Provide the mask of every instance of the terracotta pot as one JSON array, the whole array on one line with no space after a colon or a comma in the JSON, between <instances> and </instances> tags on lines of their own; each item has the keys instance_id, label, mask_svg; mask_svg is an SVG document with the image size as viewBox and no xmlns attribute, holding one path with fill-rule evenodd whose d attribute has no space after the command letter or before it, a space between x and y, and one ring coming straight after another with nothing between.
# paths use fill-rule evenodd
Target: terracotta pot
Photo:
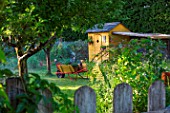
<instances>
[{"instance_id":1,"label":"terracotta pot","mask_svg":"<svg viewBox=\"0 0 170 113\"><path fill-rule=\"evenodd\" d=\"M170 85L170 72L162 72L161 78L164 82L165 85Z\"/></svg>"}]
</instances>

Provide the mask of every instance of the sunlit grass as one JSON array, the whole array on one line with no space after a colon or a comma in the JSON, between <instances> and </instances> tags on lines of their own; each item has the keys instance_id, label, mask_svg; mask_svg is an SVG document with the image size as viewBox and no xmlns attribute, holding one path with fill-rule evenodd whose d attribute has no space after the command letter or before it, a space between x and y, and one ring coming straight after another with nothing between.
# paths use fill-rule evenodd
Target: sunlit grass
<instances>
[{"instance_id":1,"label":"sunlit grass","mask_svg":"<svg viewBox=\"0 0 170 113\"><path fill-rule=\"evenodd\" d=\"M56 69L55 65L52 65L52 75L46 75L47 71L46 67L42 66L44 67L37 69L30 69L29 72L31 72L36 73L40 75L42 79L44 79L48 80L48 81L53 83L60 88L63 93L67 94L68 98L72 100L73 101L75 91L82 86L89 86L95 89L94 83L93 85L92 83L93 77L91 77L88 79L86 79L87 75L86 77L86 73L80 73L85 79L81 78L80 76L76 76L76 74L72 74L70 75L71 79L70 79L66 73L65 78L59 78L55 75ZM98 75L100 74L98 73L100 73L98 68L96 68L96 65L93 70L93 74ZM101 75L99 78L101 79Z\"/></svg>"},{"instance_id":2,"label":"sunlit grass","mask_svg":"<svg viewBox=\"0 0 170 113\"><path fill-rule=\"evenodd\" d=\"M68 95L69 99L73 100L75 91L80 87L85 85L88 86L89 86L90 82L88 79L84 79L77 77L79 78L75 79L71 80L71 79L67 77L67 74L65 78L59 78L56 76L44 76L41 78L48 80L48 81L56 84L56 86L58 86L61 90L62 92Z\"/></svg>"}]
</instances>

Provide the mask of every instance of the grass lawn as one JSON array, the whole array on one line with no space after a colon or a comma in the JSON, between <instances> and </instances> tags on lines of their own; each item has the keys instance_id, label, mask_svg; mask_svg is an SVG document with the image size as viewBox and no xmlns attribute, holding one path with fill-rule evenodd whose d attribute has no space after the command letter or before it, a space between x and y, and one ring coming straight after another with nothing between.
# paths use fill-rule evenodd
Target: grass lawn
<instances>
[{"instance_id":1,"label":"grass lawn","mask_svg":"<svg viewBox=\"0 0 170 113\"><path fill-rule=\"evenodd\" d=\"M60 88L63 93L67 94L69 99L73 100L75 91L80 87L85 85L88 86L92 87L94 90L95 88L94 82L92 86L92 83L93 77L92 77L89 79L82 79L82 78L78 76L79 77L75 80L71 80L66 73L65 78L59 78L55 75L56 69L55 65L52 65L52 74L53 74L52 76L46 75L47 71L46 72L46 68L44 65L41 69L31 70L30 68L29 72L31 72L39 74L41 77L42 78L54 83ZM101 79L102 78L99 71L98 66L94 66L96 67L93 67L93 74L98 76L98 79ZM86 73L79 73L85 78L86 78L86 74L88 73L84 72ZM74 74L69 75L74 78L77 76Z\"/></svg>"},{"instance_id":2,"label":"grass lawn","mask_svg":"<svg viewBox=\"0 0 170 113\"><path fill-rule=\"evenodd\" d=\"M70 80L67 76L67 74L65 78L59 78L56 76L50 76L52 77L46 76L42 78L49 80L47 81L52 82L56 84L62 91L63 92L68 95L69 99L73 100L75 91L80 87L85 85L90 86L90 81L87 79L77 78L77 80Z\"/></svg>"}]
</instances>

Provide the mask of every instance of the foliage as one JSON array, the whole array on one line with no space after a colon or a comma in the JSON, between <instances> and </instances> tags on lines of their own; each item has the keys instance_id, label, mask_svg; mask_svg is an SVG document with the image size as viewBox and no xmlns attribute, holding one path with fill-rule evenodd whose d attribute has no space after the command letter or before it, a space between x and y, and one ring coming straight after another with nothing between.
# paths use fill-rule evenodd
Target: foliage
<instances>
[{"instance_id":1,"label":"foliage","mask_svg":"<svg viewBox=\"0 0 170 113\"><path fill-rule=\"evenodd\" d=\"M22 1L14 0L7 1L1 12L2 19L0 18L1 23L0 26L1 41L14 48L15 48L17 57L20 64L24 64L19 66L19 75L23 77L22 73L27 73L26 60L31 56L41 50L50 43L57 37L60 37L64 29L70 28L75 31L80 31L85 32L87 28L92 26L97 23L103 23L109 18L114 18L114 13L118 14L117 10L115 6L122 4L117 0L93 0L95 1L85 0L84 1L78 0L59 1L53 0L26 0Z\"/></svg>"},{"instance_id":2,"label":"foliage","mask_svg":"<svg viewBox=\"0 0 170 113\"><path fill-rule=\"evenodd\" d=\"M87 34L84 33L79 31L75 31L70 28L66 28L68 29L64 29L62 33L62 38L64 38L64 41L71 41L84 40L87 38Z\"/></svg>"},{"instance_id":3,"label":"foliage","mask_svg":"<svg viewBox=\"0 0 170 113\"><path fill-rule=\"evenodd\" d=\"M54 83L50 83L46 80L40 78L38 74L31 73L23 79L26 79L27 81L25 85L26 87L26 93L22 94L19 94L17 98L21 101L20 102L18 106L16 112L19 113L25 111L29 112L27 113L37 112L38 108L38 103L40 102L41 98L45 104L53 103L52 104L53 110L57 112L64 112L73 111L74 108L73 107L72 103L65 94L61 92L61 91ZM48 98L42 95L41 91L47 90L45 89L49 89L52 93L52 98Z\"/></svg>"},{"instance_id":4,"label":"foliage","mask_svg":"<svg viewBox=\"0 0 170 113\"><path fill-rule=\"evenodd\" d=\"M39 65L41 64L39 63L42 63L42 66L44 62L43 62L45 58L44 57L43 55L41 56L42 51L39 52L33 56L31 56L28 60L28 68L31 69L37 69L43 67ZM40 54L40 52L41 52L41 53ZM44 58L44 59L43 60L43 58Z\"/></svg>"},{"instance_id":5,"label":"foliage","mask_svg":"<svg viewBox=\"0 0 170 113\"><path fill-rule=\"evenodd\" d=\"M10 102L5 91L3 87L3 80L2 82L3 78L3 75L6 74L6 75L11 74L11 71L7 69L2 69L4 70L0 69L0 98L1 96L0 101L0 109L1 113L7 113L5 112L11 113L13 112L9 112L13 110L12 109L10 105ZM0 48L0 62L4 63L6 61L4 53Z\"/></svg>"},{"instance_id":6,"label":"foliage","mask_svg":"<svg viewBox=\"0 0 170 113\"><path fill-rule=\"evenodd\" d=\"M117 84L120 82L118 81L113 77L114 71L112 68L109 67L112 67L112 64L101 63L99 67L103 77L104 77L104 81L96 81L98 82L97 84L97 88L96 92L97 96L97 113L111 113L113 110L113 89L116 85Z\"/></svg>"},{"instance_id":7,"label":"foliage","mask_svg":"<svg viewBox=\"0 0 170 113\"><path fill-rule=\"evenodd\" d=\"M11 108L10 102L5 91L2 86L2 84L0 84L0 98L1 96L0 101L0 107L1 113L8 113L12 113L12 106ZM10 111L11 111L11 112L10 112Z\"/></svg>"},{"instance_id":8,"label":"foliage","mask_svg":"<svg viewBox=\"0 0 170 113\"><path fill-rule=\"evenodd\" d=\"M4 52L1 50L1 47L0 50L0 62L4 63L6 61Z\"/></svg>"},{"instance_id":9,"label":"foliage","mask_svg":"<svg viewBox=\"0 0 170 113\"><path fill-rule=\"evenodd\" d=\"M95 78L94 79L94 83L96 79L96 77L95 79L96 75L97 74L93 73L93 69L95 65L95 64L96 63L92 62L85 61L86 66L88 70L88 71L83 74L83 76L86 76L90 78L91 77Z\"/></svg>"},{"instance_id":10,"label":"foliage","mask_svg":"<svg viewBox=\"0 0 170 113\"><path fill-rule=\"evenodd\" d=\"M27 76L25 76L24 79L26 82L25 81L25 86L26 92L18 95L17 98L20 102L18 106L17 107L16 111L11 107L10 103L5 91L4 90L2 84L0 84L0 97L1 95L0 104L0 109L2 113L7 113L5 112L12 113L20 113L24 112L31 113L36 113L38 109L38 105L41 99L46 104L52 103L53 109L57 112L67 112L74 111L74 108L71 101L68 98L66 94L62 93L60 89L53 83L50 83L46 80L41 79L39 75L37 74L32 73ZM43 90L48 89L52 92L52 98L49 99L42 95L41 91L45 91ZM7 69L2 69L4 70L0 70L0 77L3 77L4 74L10 76L14 74L9 70ZM0 57L0 60L4 60L5 59L5 55L4 57ZM1 51L0 55L2 54L3 56L3 52Z\"/></svg>"},{"instance_id":11,"label":"foliage","mask_svg":"<svg viewBox=\"0 0 170 113\"><path fill-rule=\"evenodd\" d=\"M169 107L170 107L170 102L169 97L170 99L170 86L169 81L170 81L169 77L167 77L167 81L166 92L166 106ZM164 63L167 65L163 67L167 68L166 69L168 73L170 71L169 68L169 59L167 63Z\"/></svg>"},{"instance_id":12,"label":"foliage","mask_svg":"<svg viewBox=\"0 0 170 113\"><path fill-rule=\"evenodd\" d=\"M106 85L104 87L110 84L111 88L114 88L111 86L115 83L110 80L116 79L117 83L124 82L125 82L131 85L133 89L133 107L135 112L147 111L147 99L148 89L152 82L153 82L158 79L160 79L161 72L163 71L162 66L163 63L166 59L164 54L163 51L165 51L165 44L159 40L154 40L147 38L149 39L143 39L139 40L135 39L130 41L128 45L125 47L119 46L118 51L119 49L119 54L116 54L110 61L106 62L101 65L101 70L105 70L106 71L102 71L103 76L104 76L106 81ZM105 93L104 89L99 89ZM107 90L110 90L109 86L108 88L107 86ZM101 100L101 103L102 102L107 99L103 99L105 100ZM107 97L108 100L111 97ZM111 105L107 105L108 108ZM113 51L116 52L116 51L117 50Z\"/></svg>"},{"instance_id":13,"label":"foliage","mask_svg":"<svg viewBox=\"0 0 170 113\"><path fill-rule=\"evenodd\" d=\"M88 38L87 42L91 44L93 44L93 42L92 37L88 37Z\"/></svg>"},{"instance_id":14,"label":"foliage","mask_svg":"<svg viewBox=\"0 0 170 113\"><path fill-rule=\"evenodd\" d=\"M62 63L67 64L69 63L71 58L75 57L76 58L76 62L78 62L80 60L86 60L88 57L88 52L87 43L85 41L77 40L79 41L69 42L60 42L56 45L54 47L52 50L52 56L51 54L52 59L57 59L58 62Z\"/></svg>"},{"instance_id":15,"label":"foliage","mask_svg":"<svg viewBox=\"0 0 170 113\"><path fill-rule=\"evenodd\" d=\"M121 17L122 22L131 30L135 32L142 32L149 33L147 32L154 33L169 33L170 29L169 25L170 19L169 14L170 16L170 2L167 0L134 0L130 1L126 0L122 0L124 1L124 5L121 16L117 19L120 19L118 20L119 22Z\"/></svg>"},{"instance_id":16,"label":"foliage","mask_svg":"<svg viewBox=\"0 0 170 113\"><path fill-rule=\"evenodd\" d=\"M67 113L71 111L74 111L74 109L72 101L68 99L68 96L61 91L54 83L50 83L46 80L40 78L38 74L31 73L27 76L25 76L25 78L27 81L25 84L26 92L25 92L18 94L16 98L18 99L19 103L17 106L16 110L14 110L10 104L9 100L1 84L0 85L0 97L1 95L0 104L0 110L4 112L1 113L7 113L5 112L12 113L21 113L25 112L30 113L37 113L38 109L38 105L42 99L42 102L46 105L50 104L51 102L52 108L56 113L60 113L64 112ZM48 90L51 91L52 95L52 97L50 98L43 95L42 92L46 90L46 89L50 89Z\"/></svg>"},{"instance_id":17,"label":"foliage","mask_svg":"<svg viewBox=\"0 0 170 113\"><path fill-rule=\"evenodd\" d=\"M78 40L79 41L70 42L68 46L68 47L75 55L73 56L75 56L77 60L87 60L88 56L88 43L87 45L86 41Z\"/></svg>"},{"instance_id":18,"label":"foliage","mask_svg":"<svg viewBox=\"0 0 170 113\"><path fill-rule=\"evenodd\" d=\"M170 106L170 99L169 101L170 95L170 86L166 87L166 106Z\"/></svg>"},{"instance_id":19,"label":"foliage","mask_svg":"<svg viewBox=\"0 0 170 113\"><path fill-rule=\"evenodd\" d=\"M76 57L77 63L80 60L87 60L88 58L88 51L87 42L85 41L77 40L79 41L69 42L65 42L67 41L60 42L57 40L54 46L51 51L50 58L51 56L52 68L53 70L51 71L54 71L53 67L55 67L55 64L54 59L57 59L58 62L63 63L69 63L71 58L74 56ZM42 50L40 51L29 58L27 62L29 71L36 70L38 71L42 69L46 70L46 61L45 54ZM17 70L17 59L14 57L8 57L6 58L7 62L4 64L0 64L0 68L4 69L5 68L9 69L15 73ZM46 72L44 71L43 71L41 72Z\"/></svg>"}]
</instances>

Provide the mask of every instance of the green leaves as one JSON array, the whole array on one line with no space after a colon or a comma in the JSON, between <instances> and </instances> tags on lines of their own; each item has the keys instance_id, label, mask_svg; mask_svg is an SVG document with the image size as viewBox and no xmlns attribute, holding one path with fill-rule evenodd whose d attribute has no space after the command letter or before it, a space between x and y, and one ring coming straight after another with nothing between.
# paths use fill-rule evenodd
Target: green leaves
<instances>
[{"instance_id":1,"label":"green leaves","mask_svg":"<svg viewBox=\"0 0 170 113\"><path fill-rule=\"evenodd\" d=\"M67 95L66 95L62 92L61 91L54 83L50 83L46 80L40 78L40 76L34 73L30 73L29 75L24 76L24 78L26 82L25 86L26 88L26 92L28 93L20 94L16 97L18 98L20 102L17 108L16 112L18 113L25 112L25 111L28 113L37 113L38 107L38 103L39 105L40 101L42 102L41 104L49 105L50 103L52 106L54 111L59 112L69 112L74 110L74 108L71 102L71 100L69 100ZM44 92L48 91L48 95L51 95L51 97L44 95Z\"/></svg>"},{"instance_id":2,"label":"green leaves","mask_svg":"<svg viewBox=\"0 0 170 113\"><path fill-rule=\"evenodd\" d=\"M133 1L123 0L125 4L124 3L124 8L123 8L121 17L118 18L122 18L123 22L124 23L126 24L128 28L132 30L134 32L144 32L149 33L147 32L154 33L169 33L170 27L166 25L169 25L170 17L167 16L170 15L170 2L166 0L156 0L158 1L152 0L135 0Z\"/></svg>"},{"instance_id":3,"label":"green leaves","mask_svg":"<svg viewBox=\"0 0 170 113\"><path fill-rule=\"evenodd\" d=\"M100 89L101 93L105 93L101 95L107 95L109 89L110 91L110 87L108 87L108 84L111 84L112 87L115 83L115 80L118 80L117 83L121 82L125 82L132 86L133 90L133 98L134 112L137 112L146 111L147 107L147 99L148 89L151 83L158 79L160 79L160 76L162 72L163 66L166 60L166 53L164 53L164 52L166 48L164 43L160 40L153 40L150 38L145 38L147 39L143 39L137 40L135 39L130 41L127 46L115 48L111 48L113 53L110 53L114 55L113 56L108 62L109 63L104 63L100 65L101 72L105 79L105 84L102 84L102 87L106 87L105 92L101 92L104 90Z\"/></svg>"},{"instance_id":4,"label":"green leaves","mask_svg":"<svg viewBox=\"0 0 170 113\"><path fill-rule=\"evenodd\" d=\"M4 75L7 77L13 76L14 75L12 71L8 69L0 69L0 79L2 77L3 79Z\"/></svg>"},{"instance_id":5,"label":"green leaves","mask_svg":"<svg viewBox=\"0 0 170 113\"><path fill-rule=\"evenodd\" d=\"M0 85L0 98L1 96L0 101L0 110L4 112L8 112L11 113L9 111L11 110L12 112L12 107L11 107L9 99L1 83Z\"/></svg>"},{"instance_id":6,"label":"green leaves","mask_svg":"<svg viewBox=\"0 0 170 113\"><path fill-rule=\"evenodd\" d=\"M54 37L60 37L62 34L64 29L70 29L74 31L78 31L84 33L87 29L91 27L97 23L103 23L109 20L112 20L114 14L117 14L116 10L120 10L113 6L118 6L122 4L119 0L81 0L43 0L23 0L25 1L19 0L10 0L10 2L6 2L6 7L3 8L0 21L1 21L0 26L0 35L6 39L1 41L10 46L17 48L19 50L15 52L20 58L27 59L31 56L39 51L53 41ZM77 35L74 36L77 37Z\"/></svg>"},{"instance_id":7,"label":"green leaves","mask_svg":"<svg viewBox=\"0 0 170 113\"><path fill-rule=\"evenodd\" d=\"M149 38L145 39L137 40L131 40L128 46L124 48L121 49L121 53L118 57L118 60L116 64L117 64L118 68L116 71L116 75L120 75L119 76L115 76L122 82L126 82L130 84L136 91L137 92L133 92L134 97L133 101L135 106L135 111L144 111L142 110L146 109L147 95L147 89L152 82L159 78L160 78L161 72L163 72L159 69L162 68L161 65L165 60L165 54L164 54L161 52L166 50L165 46L161 41L157 40L153 40ZM140 103L141 104L136 104L136 103Z\"/></svg>"},{"instance_id":8,"label":"green leaves","mask_svg":"<svg viewBox=\"0 0 170 113\"><path fill-rule=\"evenodd\" d=\"M0 62L5 63L6 61L4 52L1 50L1 47L0 50Z\"/></svg>"}]
</instances>

